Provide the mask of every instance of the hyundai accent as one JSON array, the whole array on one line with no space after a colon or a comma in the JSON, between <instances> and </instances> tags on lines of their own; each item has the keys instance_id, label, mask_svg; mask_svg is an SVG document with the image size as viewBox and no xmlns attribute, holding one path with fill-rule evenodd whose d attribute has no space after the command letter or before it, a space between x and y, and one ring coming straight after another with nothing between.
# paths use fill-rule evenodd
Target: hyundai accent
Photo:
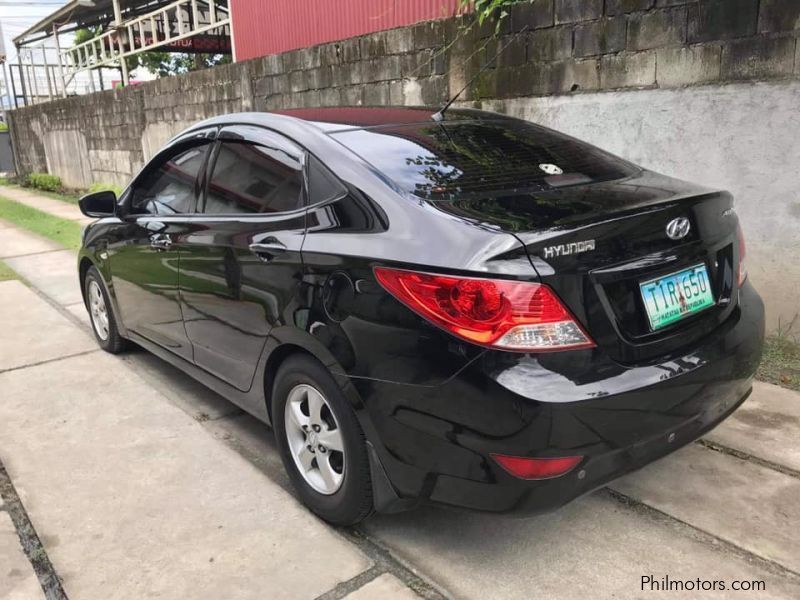
<instances>
[{"instance_id":1,"label":"hyundai accent","mask_svg":"<svg viewBox=\"0 0 800 600\"><path fill-rule=\"evenodd\" d=\"M199 123L170 141L133 179L120 197L104 191L81 198L82 212L98 219L84 231L78 274L97 341L102 348L115 354L134 341L272 426L284 464L301 500L318 515L335 524L353 524L375 511L392 512L432 503L496 512L539 512L557 507L698 438L733 412L749 396L765 333L762 302L746 276L744 242L730 193L704 188L644 169L580 141L528 122L482 111L384 107L314 109L226 115Z\"/></svg>"}]
</instances>

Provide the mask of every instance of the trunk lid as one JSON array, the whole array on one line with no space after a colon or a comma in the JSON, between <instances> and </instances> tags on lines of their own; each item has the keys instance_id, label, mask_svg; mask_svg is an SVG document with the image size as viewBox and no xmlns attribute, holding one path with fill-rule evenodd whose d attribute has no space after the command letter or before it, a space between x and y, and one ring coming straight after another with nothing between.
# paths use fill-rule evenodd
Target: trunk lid
<instances>
[{"instance_id":1,"label":"trunk lid","mask_svg":"<svg viewBox=\"0 0 800 600\"><path fill-rule=\"evenodd\" d=\"M736 235L738 219L732 209L732 199L729 193L708 190L648 171L642 171L639 175L623 180L577 186L541 193L435 203L439 209L486 226L499 228L516 236L525 247L536 275L555 290L599 346L614 359L625 364L641 363L678 353L722 324L735 308L738 247ZM705 265L714 302L710 307L655 330L650 325L639 284L696 266ZM688 234L676 241L667 236L666 227L673 219L687 218L690 225Z\"/></svg>"}]
</instances>

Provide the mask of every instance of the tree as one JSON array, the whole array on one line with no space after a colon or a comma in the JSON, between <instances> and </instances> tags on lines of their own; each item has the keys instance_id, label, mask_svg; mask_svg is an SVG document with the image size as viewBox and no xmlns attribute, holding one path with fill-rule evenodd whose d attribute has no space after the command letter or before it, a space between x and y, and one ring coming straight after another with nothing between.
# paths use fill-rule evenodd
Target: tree
<instances>
[{"instance_id":1,"label":"tree","mask_svg":"<svg viewBox=\"0 0 800 600\"><path fill-rule=\"evenodd\" d=\"M200 70L222 64L229 64L231 60L231 55L215 54L193 54L152 51L138 55L132 58L138 59L138 65L144 68L160 77Z\"/></svg>"},{"instance_id":2,"label":"tree","mask_svg":"<svg viewBox=\"0 0 800 600\"><path fill-rule=\"evenodd\" d=\"M523 0L460 0L460 10L467 10L472 6L478 19L478 23L481 25L487 20L496 20L496 27L495 31L497 32L502 21L508 14L507 8L512 4L522 1Z\"/></svg>"}]
</instances>

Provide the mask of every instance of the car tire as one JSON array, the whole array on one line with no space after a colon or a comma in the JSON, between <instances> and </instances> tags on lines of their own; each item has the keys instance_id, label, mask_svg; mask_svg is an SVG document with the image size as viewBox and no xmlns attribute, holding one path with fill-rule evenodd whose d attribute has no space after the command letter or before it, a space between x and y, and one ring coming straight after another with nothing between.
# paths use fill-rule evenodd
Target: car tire
<instances>
[{"instance_id":1,"label":"car tire","mask_svg":"<svg viewBox=\"0 0 800 600\"><path fill-rule=\"evenodd\" d=\"M332 376L322 364L310 356L297 354L289 357L280 366L275 377L271 402L271 414L276 441L286 470L301 499L308 508L324 520L336 525L354 525L373 513L373 502L370 469L365 437L352 408Z\"/></svg>"},{"instance_id":2,"label":"car tire","mask_svg":"<svg viewBox=\"0 0 800 600\"><path fill-rule=\"evenodd\" d=\"M127 340L120 335L107 291L102 277L97 269L93 265L87 272L84 282L84 297L91 324L92 330L99 346L104 350L112 354L117 354L125 350L128 344Z\"/></svg>"}]
</instances>

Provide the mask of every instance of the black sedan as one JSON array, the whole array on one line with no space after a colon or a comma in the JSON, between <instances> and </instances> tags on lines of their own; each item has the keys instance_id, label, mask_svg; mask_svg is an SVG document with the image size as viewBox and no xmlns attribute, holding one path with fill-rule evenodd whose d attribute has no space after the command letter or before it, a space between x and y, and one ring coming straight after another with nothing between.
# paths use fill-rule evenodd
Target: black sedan
<instances>
[{"instance_id":1,"label":"black sedan","mask_svg":"<svg viewBox=\"0 0 800 600\"><path fill-rule=\"evenodd\" d=\"M83 197L83 213L99 219L85 230L78 273L98 344L114 354L134 342L183 370L273 427L284 464L302 500L320 517L337 524L356 523L374 511L393 512L429 502L497 512L549 510L695 440L734 411L747 398L761 353L764 325L762 301L747 279L744 243L729 193L705 189L643 169L580 141L525 121L479 111L399 108L342 108L230 115L205 121L176 137L145 166L118 199L109 191Z\"/></svg>"}]
</instances>

